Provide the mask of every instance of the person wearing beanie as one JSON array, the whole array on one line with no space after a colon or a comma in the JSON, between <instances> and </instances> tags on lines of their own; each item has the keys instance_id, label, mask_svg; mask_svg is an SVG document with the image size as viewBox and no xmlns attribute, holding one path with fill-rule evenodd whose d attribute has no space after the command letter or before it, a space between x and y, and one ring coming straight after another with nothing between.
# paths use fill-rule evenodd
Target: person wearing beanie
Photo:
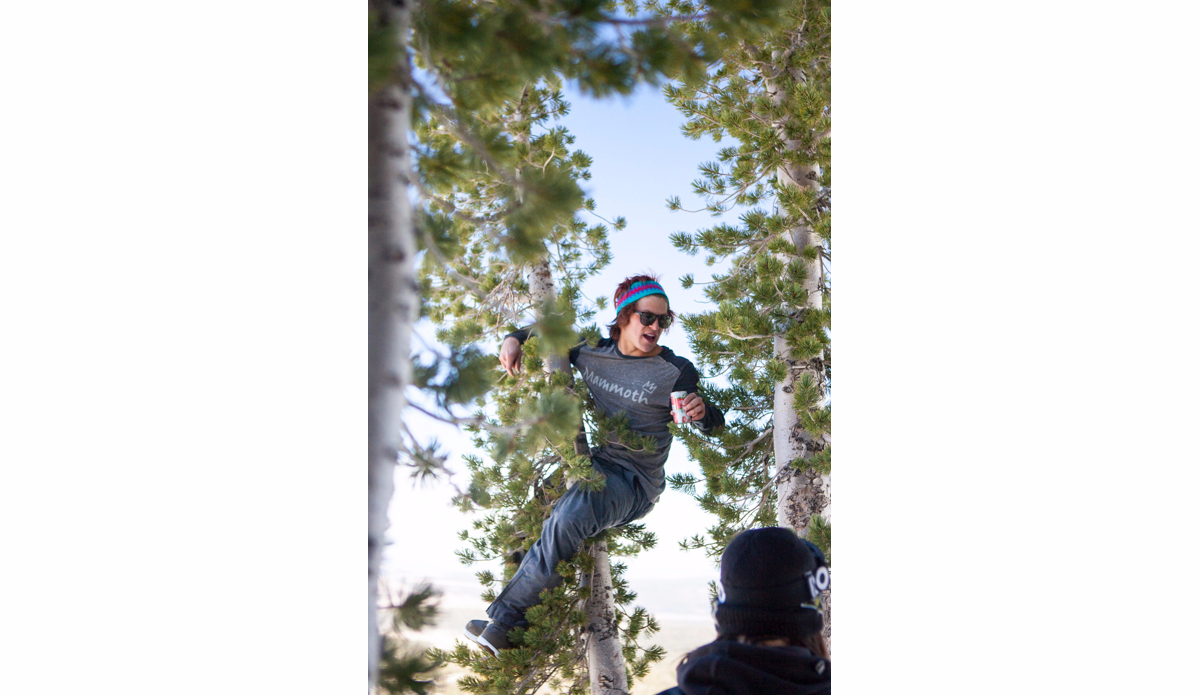
<instances>
[{"instance_id":1,"label":"person wearing beanie","mask_svg":"<svg viewBox=\"0 0 1200 695\"><path fill-rule=\"evenodd\" d=\"M527 625L524 611L538 603L539 592L558 585L563 579L555 570L560 560L569 560L587 539L607 529L625 525L645 516L665 489L664 465L672 442L672 392L687 392L679 407L695 427L706 434L724 425L723 413L696 394L700 377L692 363L658 342L675 318L664 289L653 275L639 275L624 279L614 294L615 320L608 326L609 338L600 340L594 348L584 343L570 350L569 360L585 382L598 408L608 417L625 417L633 433L654 439L653 449L630 449L617 440L616 433L591 452L592 466L606 478L603 490L591 491L576 483L556 503L537 540L522 559L514 575L487 610L489 620L471 620L463 630L467 638L495 654L513 646L507 637L511 629ZM522 345L532 332L529 326L506 336L499 353L500 364L511 377L521 372Z\"/></svg>"},{"instance_id":2,"label":"person wearing beanie","mask_svg":"<svg viewBox=\"0 0 1200 695\"><path fill-rule=\"evenodd\" d=\"M745 530L731 540L721 558L717 600L714 611L718 639L689 653L677 669L677 686L658 695L828 695L831 691L831 669L828 651L821 633L823 624L818 595L829 588L829 569L819 548L788 529L771 527Z\"/></svg>"}]
</instances>

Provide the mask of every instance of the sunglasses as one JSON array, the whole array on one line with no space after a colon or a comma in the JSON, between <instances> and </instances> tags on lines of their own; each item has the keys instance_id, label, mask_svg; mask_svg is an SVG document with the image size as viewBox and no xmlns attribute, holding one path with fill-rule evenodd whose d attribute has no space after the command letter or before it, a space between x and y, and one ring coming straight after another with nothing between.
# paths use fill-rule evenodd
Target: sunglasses
<instances>
[{"instance_id":1,"label":"sunglasses","mask_svg":"<svg viewBox=\"0 0 1200 695\"><path fill-rule=\"evenodd\" d=\"M665 330L672 324L672 317L668 314L660 315L649 312L634 312L638 315L643 326L649 326L653 324L657 321L661 330Z\"/></svg>"}]
</instances>

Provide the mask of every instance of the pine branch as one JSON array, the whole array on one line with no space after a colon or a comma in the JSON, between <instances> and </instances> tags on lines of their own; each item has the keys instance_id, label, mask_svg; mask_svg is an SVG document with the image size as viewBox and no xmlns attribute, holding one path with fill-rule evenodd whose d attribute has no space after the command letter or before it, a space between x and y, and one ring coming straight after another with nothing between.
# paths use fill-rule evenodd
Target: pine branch
<instances>
[{"instance_id":1,"label":"pine branch","mask_svg":"<svg viewBox=\"0 0 1200 695\"><path fill-rule=\"evenodd\" d=\"M460 126L461 118L455 108L436 103L431 100L429 108L447 128L457 136L460 141L470 146L488 165L493 173L517 191L519 196L524 194L525 188L519 177L509 174L508 170L496 160L478 138L468 131Z\"/></svg>"},{"instance_id":2,"label":"pine branch","mask_svg":"<svg viewBox=\"0 0 1200 695\"><path fill-rule=\"evenodd\" d=\"M453 202L440 197L431 192L414 176L414 184L423 198L432 202L455 218L468 223L478 228L485 228L502 222L504 218L513 211L514 206L508 206L484 217L479 217L463 213Z\"/></svg>"},{"instance_id":3,"label":"pine branch","mask_svg":"<svg viewBox=\"0 0 1200 695\"><path fill-rule=\"evenodd\" d=\"M480 298L486 300L487 297L480 291L479 286L474 280L459 273L453 268L451 263L442 253L423 225L418 224L414 225L420 233L426 249L437 259L439 265L461 282L465 284L467 289Z\"/></svg>"},{"instance_id":4,"label":"pine branch","mask_svg":"<svg viewBox=\"0 0 1200 695\"><path fill-rule=\"evenodd\" d=\"M768 428L758 437L752 441L732 448L736 449L752 449L764 439L774 434L774 426ZM730 463L736 463L736 460Z\"/></svg>"},{"instance_id":5,"label":"pine branch","mask_svg":"<svg viewBox=\"0 0 1200 695\"><path fill-rule=\"evenodd\" d=\"M529 426L543 422L546 418L536 418L526 423L526 427L518 426L506 427L493 425L484 417L461 417L450 414L443 416L429 411L410 401L407 405L431 418L444 423L461 427L466 426L478 427L492 433L512 436L518 434Z\"/></svg>"},{"instance_id":6,"label":"pine branch","mask_svg":"<svg viewBox=\"0 0 1200 695\"><path fill-rule=\"evenodd\" d=\"M723 331L716 329L711 329L711 332L720 335L736 340L748 342L753 340L774 339L775 335L759 335L741 336L729 331Z\"/></svg>"},{"instance_id":7,"label":"pine branch","mask_svg":"<svg viewBox=\"0 0 1200 695\"><path fill-rule=\"evenodd\" d=\"M621 26L651 26L660 27L675 23L692 23L706 20L714 15L711 13L696 13L689 16L675 15L671 16L663 15L641 18L625 18L608 15L603 16L602 21L609 24Z\"/></svg>"}]
</instances>

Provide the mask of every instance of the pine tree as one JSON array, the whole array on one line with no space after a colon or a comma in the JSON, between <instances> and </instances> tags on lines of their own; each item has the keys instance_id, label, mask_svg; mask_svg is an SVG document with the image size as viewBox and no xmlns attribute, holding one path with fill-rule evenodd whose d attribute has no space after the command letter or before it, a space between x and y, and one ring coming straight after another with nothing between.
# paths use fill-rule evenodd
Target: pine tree
<instances>
[{"instance_id":1,"label":"pine tree","mask_svg":"<svg viewBox=\"0 0 1200 695\"><path fill-rule=\"evenodd\" d=\"M686 36L677 28L678 18L645 17L638 2L550 0L537 4L464 0L374 1L370 16L370 289L369 618L370 682L374 684L380 650L375 615L377 580L396 455L400 453L425 476L445 472L445 457L438 446L401 433L405 388L411 384L432 391L442 416L463 425L472 420L451 412L478 399L491 383L485 355L472 343L533 310L543 332L539 343L547 354L562 354L574 338L570 327L575 319L586 319L570 269L557 267L559 284L554 305L532 305L523 269L557 251L559 263L577 263L592 248L591 265L607 261L589 229L574 217L585 201L576 181L585 161L566 156L564 131L530 136L529 125L561 108L555 96L560 79L573 79L587 95L629 93L638 82L668 75L701 76L713 56L774 20L779 0L711 0L698 8L707 23ZM570 443L580 415L579 394L570 391L568 374L552 373L526 384L519 403L498 394L499 419L477 415L473 422L499 462L544 445L552 450ZM461 300L444 305L434 296L424 309L436 320L454 317L442 339L450 348L414 371L409 357L416 289L430 296L439 291L427 277L418 285L412 271L415 248L443 270ZM554 454L559 476L549 481L546 495L563 486L566 471L588 480L586 461L566 449ZM547 641L540 656L559 659L566 648ZM618 604L628 599L615 566L613 582ZM631 634L648 622L636 612L629 620ZM414 124L418 150L410 158L410 122ZM647 541L631 528L628 549ZM592 571L586 560L580 560L578 571ZM557 246L556 237L576 240ZM538 459L525 456L518 468ZM550 159L530 158L536 150ZM543 356L530 348L531 360Z\"/></svg>"},{"instance_id":2,"label":"pine tree","mask_svg":"<svg viewBox=\"0 0 1200 695\"><path fill-rule=\"evenodd\" d=\"M704 491L694 475L675 475L669 484L692 495L717 518L714 526L685 545L719 555L732 535L744 528L767 525L789 526L821 546L831 561L830 338L830 291L828 280L831 232L830 201L830 6L828 0L802 0L790 6L784 26L755 40L743 41L700 80L685 79L667 86L664 94L688 118L683 132L690 137L733 138L738 144L720 149L717 161L700 165L701 178L692 185L711 214L740 210L739 224L720 224L694 234L678 233L671 238L676 247L692 255L704 249L708 266L728 259L728 269L702 284L715 310L682 317L694 352L707 372L727 375L728 388L710 388L709 395L728 412L726 428L715 443L685 430L680 434L703 472ZM825 595L826 637L830 637L829 595ZM677 196L667 202L672 209L682 208ZM672 4L658 8L660 12L680 11ZM683 280L685 289L695 282L690 275Z\"/></svg>"},{"instance_id":3,"label":"pine tree","mask_svg":"<svg viewBox=\"0 0 1200 695\"><path fill-rule=\"evenodd\" d=\"M497 406L494 418L481 409L474 417L453 419L479 435L476 445L489 453L490 460L469 459L472 483L460 502L464 509L481 508L492 513L475 524L476 536L464 535L474 549L461 554L469 562L506 557L505 580L537 537L554 501L575 481L595 487L604 484L591 467L585 438L581 447L577 436L583 411L593 423L599 418L571 376L565 352L580 339L573 325L591 319L602 299L585 308L580 285L609 262L607 231L625 226L620 217L609 224L588 224L574 215L594 208L593 201L580 199L578 208L560 216L543 241L545 250L527 260L504 244L505 228L500 219L486 217L497 205L489 193L504 184L489 170L444 188L430 188L428 228L437 229L444 250L428 253L422 266L426 312L441 328L437 338L455 350L472 349L466 344L482 338L494 344L513 327L537 321L538 335L527 342L525 371L519 379L503 377L492 395ZM641 609L626 611L634 596L620 579L621 567L609 568L608 544L614 541L614 552L629 554L654 542L639 524L594 540L588 549L562 568L567 580L526 615L532 626L520 632L521 647L493 659L465 646L438 656L476 671L459 683L468 692L531 692L544 684L571 692L616 692L627 692L626 659L633 677L643 675L663 651L653 646L640 651L635 642L640 632L657 629ZM516 103L499 111L488 125L511 136L520 181L533 163L562 172L576 180L586 179L590 158L569 148L573 138L561 127L546 127L551 118L567 112L561 93L548 84L524 87ZM423 147L435 149L452 134L436 122L420 132ZM494 599L497 580L490 572L480 572L487 602ZM598 329L590 324L583 332L598 339Z\"/></svg>"},{"instance_id":4,"label":"pine tree","mask_svg":"<svg viewBox=\"0 0 1200 695\"><path fill-rule=\"evenodd\" d=\"M411 383L410 338L418 307L415 261L416 251L413 213L407 191L411 168L408 141L412 106L411 71L405 56L411 9L407 1L372 0L369 6L368 211L368 323L368 690L373 690L377 681L382 650L377 621L379 574L388 523L387 508L392 496L394 467L400 444L401 413L406 404L405 389Z\"/></svg>"},{"instance_id":5,"label":"pine tree","mask_svg":"<svg viewBox=\"0 0 1200 695\"><path fill-rule=\"evenodd\" d=\"M430 659L423 649L413 648L403 635L405 631L416 631L434 625L438 611L437 601L439 593L427 584L392 600L385 610L390 613L391 623L389 634L382 635L382 655L378 679L378 690L389 695L425 695L430 692L434 682L433 676L440 663Z\"/></svg>"}]
</instances>

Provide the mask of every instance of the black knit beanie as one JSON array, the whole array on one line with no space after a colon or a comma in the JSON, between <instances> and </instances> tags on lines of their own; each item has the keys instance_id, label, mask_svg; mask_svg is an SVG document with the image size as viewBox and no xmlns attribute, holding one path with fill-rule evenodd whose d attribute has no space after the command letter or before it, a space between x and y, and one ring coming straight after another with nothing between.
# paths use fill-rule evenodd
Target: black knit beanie
<instances>
[{"instance_id":1,"label":"black knit beanie","mask_svg":"<svg viewBox=\"0 0 1200 695\"><path fill-rule=\"evenodd\" d=\"M822 552L812 543L799 537L791 529L773 527L745 530L733 538L721 557L718 601L714 611L718 635L797 637L820 632L823 626L818 601L819 593L829 588L829 572Z\"/></svg>"}]
</instances>

